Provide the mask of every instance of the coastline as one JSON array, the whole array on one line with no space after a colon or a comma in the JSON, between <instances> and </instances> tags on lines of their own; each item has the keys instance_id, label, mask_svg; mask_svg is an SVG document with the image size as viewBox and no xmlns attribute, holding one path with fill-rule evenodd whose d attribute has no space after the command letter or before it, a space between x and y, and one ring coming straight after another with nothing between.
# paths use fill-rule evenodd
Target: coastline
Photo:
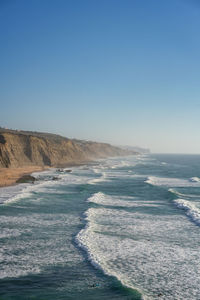
<instances>
[{"instance_id":1,"label":"coastline","mask_svg":"<svg viewBox=\"0 0 200 300\"><path fill-rule=\"evenodd\" d=\"M24 175L28 175L34 172L38 172L43 171L49 168L50 167L32 166L25 166L27 167L9 168L0 168L0 188L3 187L17 185L16 181L21 177Z\"/></svg>"},{"instance_id":2,"label":"coastline","mask_svg":"<svg viewBox=\"0 0 200 300\"><path fill-rule=\"evenodd\" d=\"M0 128L0 187L15 185L17 180L24 175L30 174L34 172L41 171L51 168L66 168L74 166L78 166L87 164L101 158L132 155L136 153L113 146L109 144L89 141L72 139L49 133L34 132L28 131L19 131Z\"/></svg>"},{"instance_id":3,"label":"coastline","mask_svg":"<svg viewBox=\"0 0 200 300\"><path fill-rule=\"evenodd\" d=\"M95 159L94 161L90 160L91 161L76 162L72 162L64 165L54 166L28 166L13 168L0 168L0 188L5 187L16 185L20 184L16 182L18 179L25 175L30 175L35 172L40 172L44 171L48 169L55 168L66 168L75 167L79 166L84 165L95 163Z\"/></svg>"}]
</instances>

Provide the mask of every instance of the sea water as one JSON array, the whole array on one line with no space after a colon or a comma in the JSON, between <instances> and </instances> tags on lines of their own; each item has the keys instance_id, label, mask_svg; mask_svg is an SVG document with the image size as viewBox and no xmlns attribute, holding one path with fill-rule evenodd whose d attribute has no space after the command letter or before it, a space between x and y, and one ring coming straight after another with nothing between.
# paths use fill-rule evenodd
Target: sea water
<instances>
[{"instance_id":1,"label":"sea water","mask_svg":"<svg viewBox=\"0 0 200 300\"><path fill-rule=\"evenodd\" d=\"M24 184L0 189L0 300L16 299L23 300L33 299L37 300L84 299L190 299L200 299L200 155L162 155L142 155L100 160L92 164L72 168L72 172L61 172L55 169L33 174L39 180L34 184Z\"/></svg>"}]
</instances>

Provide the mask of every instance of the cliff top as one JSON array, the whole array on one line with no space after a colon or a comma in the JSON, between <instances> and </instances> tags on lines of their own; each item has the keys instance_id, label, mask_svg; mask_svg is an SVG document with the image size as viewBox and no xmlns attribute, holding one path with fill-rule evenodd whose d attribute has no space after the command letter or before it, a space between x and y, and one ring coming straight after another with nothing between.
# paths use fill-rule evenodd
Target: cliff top
<instances>
[{"instance_id":1,"label":"cliff top","mask_svg":"<svg viewBox=\"0 0 200 300\"><path fill-rule=\"evenodd\" d=\"M3 133L9 133L17 135L34 136L40 138L48 139L54 142L59 144L62 140L68 141L70 140L75 142L79 144L92 144L97 143L99 142L85 140L73 139L69 138L56 134L44 132L31 131L17 130L0 127L0 134ZM107 143L101 143L99 144L110 145Z\"/></svg>"},{"instance_id":2,"label":"cliff top","mask_svg":"<svg viewBox=\"0 0 200 300\"><path fill-rule=\"evenodd\" d=\"M35 136L40 138L44 138L54 140L52 141L59 143L61 140L66 139L64 140L69 140L69 139L60 135L50 133L40 132L32 131L16 130L4 128L0 127L0 133L9 133L18 135Z\"/></svg>"}]
</instances>

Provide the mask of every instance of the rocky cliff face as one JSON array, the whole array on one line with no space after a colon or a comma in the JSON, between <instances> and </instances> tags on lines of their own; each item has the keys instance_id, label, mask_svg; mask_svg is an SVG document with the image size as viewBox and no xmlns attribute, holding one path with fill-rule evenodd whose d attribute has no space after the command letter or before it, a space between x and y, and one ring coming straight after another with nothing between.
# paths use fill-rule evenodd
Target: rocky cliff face
<instances>
[{"instance_id":1,"label":"rocky cliff face","mask_svg":"<svg viewBox=\"0 0 200 300\"><path fill-rule=\"evenodd\" d=\"M87 161L110 156L118 156L132 154L129 152L108 144L75 140L71 140L57 135L41 133L18 131L0 129L0 167L13 168L35 165L36 166L46 166L59 167L66 166L70 164L78 164Z\"/></svg>"}]
</instances>

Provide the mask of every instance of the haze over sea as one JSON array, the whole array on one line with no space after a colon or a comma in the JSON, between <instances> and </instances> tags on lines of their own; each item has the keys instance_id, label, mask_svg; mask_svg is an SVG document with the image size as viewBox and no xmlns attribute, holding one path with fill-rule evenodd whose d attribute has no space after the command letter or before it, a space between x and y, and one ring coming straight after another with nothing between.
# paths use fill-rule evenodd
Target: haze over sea
<instances>
[{"instance_id":1,"label":"haze over sea","mask_svg":"<svg viewBox=\"0 0 200 300\"><path fill-rule=\"evenodd\" d=\"M1 245L0 254L1 267L0 272L0 296L2 300L18 299L22 300L33 299L42 300L59 299L89 299L93 300L102 299L199 299L200 293L200 254L199 249L200 237L199 233L200 219L200 155L144 155L119 158L105 159L92 164L73 168L71 173L63 172L53 169L35 175L39 180L34 184L24 184L0 189L0 225L1 229L0 240ZM57 176L60 180L52 181L52 176Z\"/></svg>"}]
</instances>

